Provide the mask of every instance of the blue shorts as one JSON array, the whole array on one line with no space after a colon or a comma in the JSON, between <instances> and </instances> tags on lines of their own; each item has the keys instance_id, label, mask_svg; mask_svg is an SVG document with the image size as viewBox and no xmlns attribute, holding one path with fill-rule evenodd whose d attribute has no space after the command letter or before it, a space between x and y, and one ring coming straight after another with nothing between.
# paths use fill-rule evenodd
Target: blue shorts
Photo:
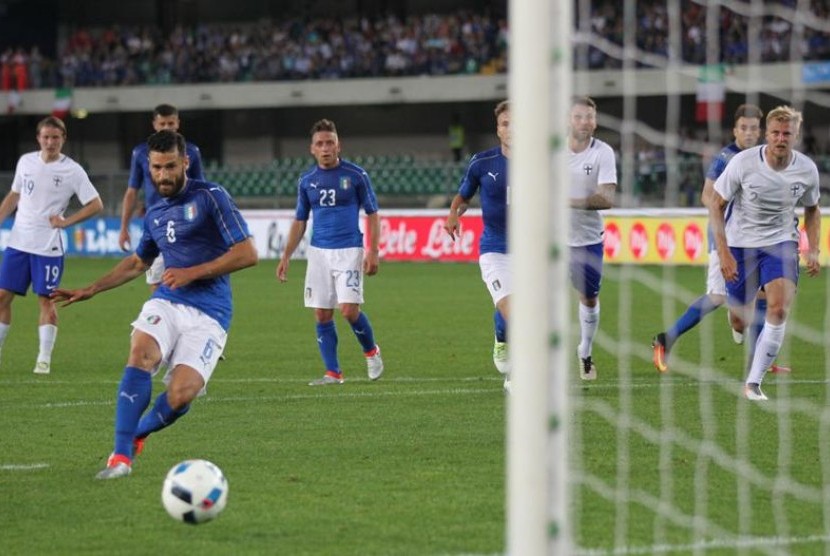
<instances>
[{"instance_id":1,"label":"blue shorts","mask_svg":"<svg viewBox=\"0 0 830 556\"><path fill-rule=\"evenodd\" d=\"M569 272L571 281L574 288L587 298L596 298L600 294L604 251L602 242L593 245L570 247L570 255Z\"/></svg>"},{"instance_id":2,"label":"blue shorts","mask_svg":"<svg viewBox=\"0 0 830 556\"><path fill-rule=\"evenodd\" d=\"M730 247L731 252L737 263L738 277L736 281L726 283L729 305L734 306L748 305L755 297L758 290L771 281L780 278L788 279L797 285L799 274L799 255L797 242L788 241L762 248L742 248Z\"/></svg>"},{"instance_id":3,"label":"blue shorts","mask_svg":"<svg viewBox=\"0 0 830 556\"><path fill-rule=\"evenodd\" d=\"M14 293L18 295L25 295L30 285L32 286L32 291L38 295L47 296L51 294L53 290L59 286L64 268L64 256L44 256L31 254L8 247L4 251L0 265L0 288Z\"/></svg>"}]
</instances>

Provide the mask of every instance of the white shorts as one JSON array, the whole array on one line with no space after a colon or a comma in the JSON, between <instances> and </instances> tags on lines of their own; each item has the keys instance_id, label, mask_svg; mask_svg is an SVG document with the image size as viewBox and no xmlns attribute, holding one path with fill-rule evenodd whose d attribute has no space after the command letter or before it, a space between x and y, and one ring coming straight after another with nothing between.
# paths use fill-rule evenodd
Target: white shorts
<instances>
[{"instance_id":1,"label":"white shorts","mask_svg":"<svg viewBox=\"0 0 830 556\"><path fill-rule=\"evenodd\" d=\"M217 321L195 308L161 299L150 299L144 304L138 317L132 324L134 331L139 330L153 337L159 346L163 358L152 374L156 374L162 366L168 367L164 379L165 384L169 383L171 371L178 365L186 365L196 370L207 383L224 349L227 337L227 333ZM205 393L204 387L199 395Z\"/></svg>"},{"instance_id":2,"label":"white shorts","mask_svg":"<svg viewBox=\"0 0 830 556\"><path fill-rule=\"evenodd\" d=\"M718 251L714 250L709 252L706 293L710 294L726 296L727 294L725 280L722 274Z\"/></svg>"},{"instance_id":3,"label":"white shorts","mask_svg":"<svg viewBox=\"0 0 830 556\"><path fill-rule=\"evenodd\" d=\"M510 265L510 260L508 254L494 253L487 253L480 255L479 262L482 279L485 283L495 306L499 301L512 293L512 283Z\"/></svg>"},{"instance_id":4,"label":"white shorts","mask_svg":"<svg viewBox=\"0 0 830 556\"><path fill-rule=\"evenodd\" d=\"M324 309L333 309L342 303L363 304L363 275L362 270L364 254L364 248L324 249L309 246L306 253L308 261L305 282L304 299L305 307Z\"/></svg>"},{"instance_id":5,"label":"white shorts","mask_svg":"<svg viewBox=\"0 0 830 556\"><path fill-rule=\"evenodd\" d=\"M153 262L149 269L145 272L146 278L146 283L152 285L159 284L161 283L163 274L165 269L163 256L160 253Z\"/></svg>"}]
</instances>

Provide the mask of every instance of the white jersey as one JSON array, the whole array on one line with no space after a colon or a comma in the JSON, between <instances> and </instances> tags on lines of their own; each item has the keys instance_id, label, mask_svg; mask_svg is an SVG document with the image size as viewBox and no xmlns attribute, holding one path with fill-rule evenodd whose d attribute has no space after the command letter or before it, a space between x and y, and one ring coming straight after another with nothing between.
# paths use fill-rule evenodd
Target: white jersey
<instances>
[{"instance_id":1,"label":"white jersey","mask_svg":"<svg viewBox=\"0 0 830 556\"><path fill-rule=\"evenodd\" d=\"M615 155L613 149L606 143L593 137L588 147L580 153L570 153L569 165L570 175L570 198L575 199L584 199L600 191L599 184L617 184L617 173ZM571 216L569 242L569 246L581 246L597 244L603 241L604 225L602 217L597 210L571 209Z\"/></svg>"},{"instance_id":2,"label":"white jersey","mask_svg":"<svg viewBox=\"0 0 830 556\"><path fill-rule=\"evenodd\" d=\"M729 247L754 248L774 245L782 242L799 240L795 207L799 201L805 206L811 207L819 204L819 174L815 163L802 153L794 151L791 162L786 168L777 171L769 167L765 159L765 144L742 151L735 155L715 183L714 190L729 203L726 213L726 237Z\"/></svg>"},{"instance_id":3,"label":"white jersey","mask_svg":"<svg viewBox=\"0 0 830 556\"><path fill-rule=\"evenodd\" d=\"M65 253L61 238L61 230L50 225L49 217L53 215L63 215L72 197L76 196L83 206L100 196L82 167L69 157L64 155L54 162L46 163L41 157L40 150L22 155L18 162L11 190L20 194L16 215L8 243L9 247L32 254L47 256L61 256Z\"/></svg>"}]
</instances>

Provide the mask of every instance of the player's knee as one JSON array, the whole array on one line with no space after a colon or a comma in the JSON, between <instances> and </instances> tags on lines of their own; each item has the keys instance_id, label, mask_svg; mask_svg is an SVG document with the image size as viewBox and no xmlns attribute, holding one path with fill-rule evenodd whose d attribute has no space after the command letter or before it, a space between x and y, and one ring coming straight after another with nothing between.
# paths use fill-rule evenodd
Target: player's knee
<instances>
[{"instance_id":1,"label":"player's knee","mask_svg":"<svg viewBox=\"0 0 830 556\"><path fill-rule=\"evenodd\" d=\"M344 304L340 306L340 311L342 315L347 321L352 322L356 321L359 317L360 313L360 306L355 304Z\"/></svg>"}]
</instances>

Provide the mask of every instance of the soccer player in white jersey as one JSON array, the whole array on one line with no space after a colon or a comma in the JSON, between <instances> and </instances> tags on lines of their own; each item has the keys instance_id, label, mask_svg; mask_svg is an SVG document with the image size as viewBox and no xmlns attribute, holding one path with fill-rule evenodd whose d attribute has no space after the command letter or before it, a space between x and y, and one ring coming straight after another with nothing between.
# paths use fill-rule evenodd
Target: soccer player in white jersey
<instances>
[{"instance_id":1,"label":"soccer player in white jersey","mask_svg":"<svg viewBox=\"0 0 830 556\"><path fill-rule=\"evenodd\" d=\"M712 312L726 302L726 286L722 273L714 239L709 226L709 254L706 293L694 301L669 329L656 335L652 343L654 365L659 372L668 372L667 360L669 352L680 336L697 325L704 316ZM735 110L733 131L734 141L723 148L711 162L706 173L701 199L704 206L708 206L708 200L712 195L715 181L723 172L734 155L757 144L761 136L761 121L764 115L759 107L751 104L742 104ZM752 346L762 327L765 319L766 305L766 294L761 290L758 294L750 337L750 346ZM789 368L772 364L770 372L777 373L790 372ZM743 335L732 331L736 343L743 343Z\"/></svg>"},{"instance_id":2,"label":"soccer player in white jersey","mask_svg":"<svg viewBox=\"0 0 830 556\"><path fill-rule=\"evenodd\" d=\"M494 316L495 326L495 336L493 359L497 370L505 376L504 389L510 392L510 373L507 349L507 323L509 319L509 301L512 290L512 277L507 249L508 161L510 154L510 113L508 101L502 101L495 107L496 129L499 145L474 155L471 160L451 205L444 228L453 240L460 232L459 218L466 208L469 201L479 191L484 229L480 242L480 253L479 262L482 279L487 287L496 309Z\"/></svg>"},{"instance_id":3,"label":"soccer player in white jersey","mask_svg":"<svg viewBox=\"0 0 830 556\"><path fill-rule=\"evenodd\" d=\"M122 204L121 224L119 234L119 245L123 251L129 251L130 245L129 224L136 207L139 189L144 193L144 213L161 199L153 184L152 177L149 167L149 152L146 140L133 149L131 157L128 185L123 197ZM169 104L160 104L154 108L151 125L156 132L166 129L173 131L179 131L180 120L177 108ZM192 143L186 142L186 152L189 162L187 170L187 178L204 181L200 149ZM159 256L153 263L146 273L146 280L152 292L160 284L164 270L163 256Z\"/></svg>"},{"instance_id":4,"label":"soccer player in white jersey","mask_svg":"<svg viewBox=\"0 0 830 556\"><path fill-rule=\"evenodd\" d=\"M114 450L97 479L116 479L130 475L134 457L142 451L147 436L173 424L189 410L191 402L204 391L224 348L233 311L229 273L257 264L257 252L246 223L227 191L218 184L188 179L185 139L175 131L163 130L148 137L150 169L153 181L162 199L150 208L145 216L143 234L135 252L125 257L109 272L85 288L54 291L53 298L68 304L89 299L99 293L122 285L144 273L158 255L163 253L166 265L161 284L152 294L133 323L130 350L116 397ZM159 395L148 412L152 393L152 377L163 366L167 367L166 390Z\"/></svg>"},{"instance_id":5,"label":"soccer player in white jersey","mask_svg":"<svg viewBox=\"0 0 830 556\"><path fill-rule=\"evenodd\" d=\"M305 307L314 308L318 346L325 369L324 376L309 383L314 386L343 384L344 380L337 353L338 341L333 311L337 308L350 325L365 355L369 380L378 380L384 371L380 349L375 341L374 330L366 314L362 312L364 276L376 275L379 267L379 218L377 201L368 175L364 169L340 157L341 145L334 122L323 118L312 126L310 151L317 162L299 178L296 215L289 232L286 247L276 268L276 275L280 282L286 282L291 257L306 231L309 216L313 214L313 235L307 253L308 258L304 294ZM363 234L359 228L360 208L366 213L370 246L364 250Z\"/></svg>"},{"instance_id":6,"label":"soccer player in white jersey","mask_svg":"<svg viewBox=\"0 0 830 556\"><path fill-rule=\"evenodd\" d=\"M818 169L813 161L793 148L798 139L802 120L801 113L788 106L779 106L768 113L766 120L766 144L745 150L735 155L714 185L714 191L709 204L710 219L726 284L732 327L741 333L752 318L753 302L759 287L765 288L767 299L766 320L758 339L745 383L744 394L748 400L767 400L760 387L765 373L778 354L784 337L788 312L795 296L799 271L798 232L795 205L800 202L804 207L804 225L807 239L806 266L809 276L816 276L820 269L818 260L820 224Z\"/></svg>"},{"instance_id":7,"label":"soccer player in white jersey","mask_svg":"<svg viewBox=\"0 0 830 556\"><path fill-rule=\"evenodd\" d=\"M0 349L9 331L12 314L11 306L15 295L25 295L30 286L38 297L39 309L39 351L34 369L36 374L49 374L51 369L51 357L56 339L58 319L56 308L49 296L60 283L64 268L64 229L89 218L103 210L103 204L97 191L80 165L61 152L67 137L65 124L59 118L47 117L37 124L37 139L41 150L25 154L19 159L11 189L0 204L0 223L17 210L10 237L0 265ZM72 215L63 216L73 195L84 205Z\"/></svg>"},{"instance_id":8,"label":"soccer player in white jersey","mask_svg":"<svg viewBox=\"0 0 830 556\"><path fill-rule=\"evenodd\" d=\"M569 237L570 255L569 270L572 284L579 294L579 317L581 337L577 352L580 363L580 378L584 380L596 380L597 370L592 358L593 341L599 326L600 312L599 296L602 276L604 223L598 211L613 207L617 181L616 161L614 151L609 145L593 136L597 126L595 102L590 97L582 96L574 99L571 105L569 124L569 151L571 224Z\"/></svg>"}]
</instances>

